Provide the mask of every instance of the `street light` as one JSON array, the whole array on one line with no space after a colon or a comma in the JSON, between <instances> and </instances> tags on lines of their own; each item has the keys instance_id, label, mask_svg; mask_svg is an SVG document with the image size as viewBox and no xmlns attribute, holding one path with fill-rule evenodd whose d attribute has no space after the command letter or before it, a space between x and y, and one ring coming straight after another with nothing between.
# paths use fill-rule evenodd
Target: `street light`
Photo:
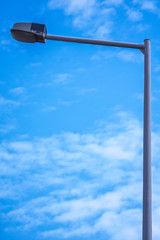
<instances>
[{"instance_id":1,"label":"street light","mask_svg":"<svg viewBox=\"0 0 160 240\"><path fill-rule=\"evenodd\" d=\"M49 35L47 33L46 27L44 24L30 23L16 23L11 30L12 37L19 41L31 43L36 42L40 42L45 43L45 39L51 40L73 42L108 46L117 47L130 48L139 49L144 55L144 114L143 137L143 223L142 236L143 240L152 240L152 191L151 168L151 56L150 41L149 39L145 39L143 44L130 43L122 42L117 42L91 39L70 37L63 36Z\"/></svg>"},{"instance_id":2,"label":"street light","mask_svg":"<svg viewBox=\"0 0 160 240\"><path fill-rule=\"evenodd\" d=\"M11 30L12 37L18 41L30 43L39 42L45 43L45 37L47 33L47 30L45 25L44 24L30 23L15 23L12 29Z\"/></svg>"}]
</instances>

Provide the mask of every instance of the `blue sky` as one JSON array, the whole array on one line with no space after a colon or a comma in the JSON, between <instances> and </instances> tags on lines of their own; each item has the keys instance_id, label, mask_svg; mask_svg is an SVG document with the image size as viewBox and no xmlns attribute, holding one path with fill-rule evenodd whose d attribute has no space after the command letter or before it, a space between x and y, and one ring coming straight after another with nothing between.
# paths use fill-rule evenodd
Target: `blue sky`
<instances>
[{"instance_id":1,"label":"blue sky","mask_svg":"<svg viewBox=\"0 0 160 240\"><path fill-rule=\"evenodd\" d=\"M153 184L153 240L160 240L160 192L159 188L160 180L160 165L159 161L160 151L160 116L159 112L160 94L160 34L159 30L160 16L160 5L159 1L143 0L74 0L22 1L17 0L1 2L0 15L0 53L1 59L0 98L0 186L0 232L1 240L17 240L21 239L48 240L76 240L128 240L141 240L142 206L142 138L143 116L143 55L140 51L62 42L46 41L46 44L28 44L17 42L11 38L10 30L15 22L33 22L46 24L49 34L102 39L128 42L143 43L145 38L150 38L152 46L152 162Z\"/></svg>"}]
</instances>

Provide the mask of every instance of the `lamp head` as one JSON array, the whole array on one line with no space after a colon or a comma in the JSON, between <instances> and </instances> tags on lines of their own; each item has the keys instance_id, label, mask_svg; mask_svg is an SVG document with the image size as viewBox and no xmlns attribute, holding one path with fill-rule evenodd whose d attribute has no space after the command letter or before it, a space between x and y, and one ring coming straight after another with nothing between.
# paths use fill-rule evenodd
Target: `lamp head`
<instances>
[{"instance_id":1,"label":"lamp head","mask_svg":"<svg viewBox=\"0 0 160 240\"><path fill-rule=\"evenodd\" d=\"M45 38L47 34L47 30L45 25L44 24L30 23L15 23L12 29L11 28L11 33L12 37L18 41L30 43L39 42L45 43Z\"/></svg>"}]
</instances>

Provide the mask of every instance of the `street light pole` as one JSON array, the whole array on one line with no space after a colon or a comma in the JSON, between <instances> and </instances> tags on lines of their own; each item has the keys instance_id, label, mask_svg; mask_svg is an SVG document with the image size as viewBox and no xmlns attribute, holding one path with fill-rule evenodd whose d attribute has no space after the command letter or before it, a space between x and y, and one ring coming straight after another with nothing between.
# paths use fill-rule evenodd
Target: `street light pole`
<instances>
[{"instance_id":1,"label":"street light pole","mask_svg":"<svg viewBox=\"0 0 160 240\"><path fill-rule=\"evenodd\" d=\"M144 57L144 119L143 140L143 240L151 240L152 238L152 193L151 166L151 57L150 42L149 38L144 41L145 46Z\"/></svg>"},{"instance_id":2,"label":"street light pole","mask_svg":"<svg viewBox=\"0 0 160 240\"><path fill-rule=\"evenodd\" d=\"M144 40L144 44L131 43L110 41L93 39L80 38L63 36L52 35L48 35L46 27L44 24L30 23L16 23L11 30L12 37L17 40L23 42L29 42L31 43L36 42L40 42L45 43L46 39L51 40L59 41L72 42L87 44L101 45L105 46L118 47L138 49L144 54L144 117L143 138L143 231L142 236L143 240L152 240L152 190L151 167L151 57L150 40L148 39Z\"/></svg>"}]
</instances>

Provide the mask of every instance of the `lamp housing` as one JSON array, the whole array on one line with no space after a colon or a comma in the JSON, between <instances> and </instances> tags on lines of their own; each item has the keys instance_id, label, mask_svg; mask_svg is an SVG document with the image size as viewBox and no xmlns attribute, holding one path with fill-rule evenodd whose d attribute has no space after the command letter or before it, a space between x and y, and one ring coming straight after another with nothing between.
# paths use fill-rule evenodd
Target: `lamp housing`
<instances>
[{"instance_id":1,"label":"lamp housing","mask_svg":"<svg viewBox=\"0 0 160 240\"><path fill-rule=\"evenodd\" d=\"M31 23L16 23L13 26L12 30L11 28L11 34L14 39L18 41L30 43L38 42L45 43L47 32L47 30L45 24Z\"/></svg>"}]
</instances>

